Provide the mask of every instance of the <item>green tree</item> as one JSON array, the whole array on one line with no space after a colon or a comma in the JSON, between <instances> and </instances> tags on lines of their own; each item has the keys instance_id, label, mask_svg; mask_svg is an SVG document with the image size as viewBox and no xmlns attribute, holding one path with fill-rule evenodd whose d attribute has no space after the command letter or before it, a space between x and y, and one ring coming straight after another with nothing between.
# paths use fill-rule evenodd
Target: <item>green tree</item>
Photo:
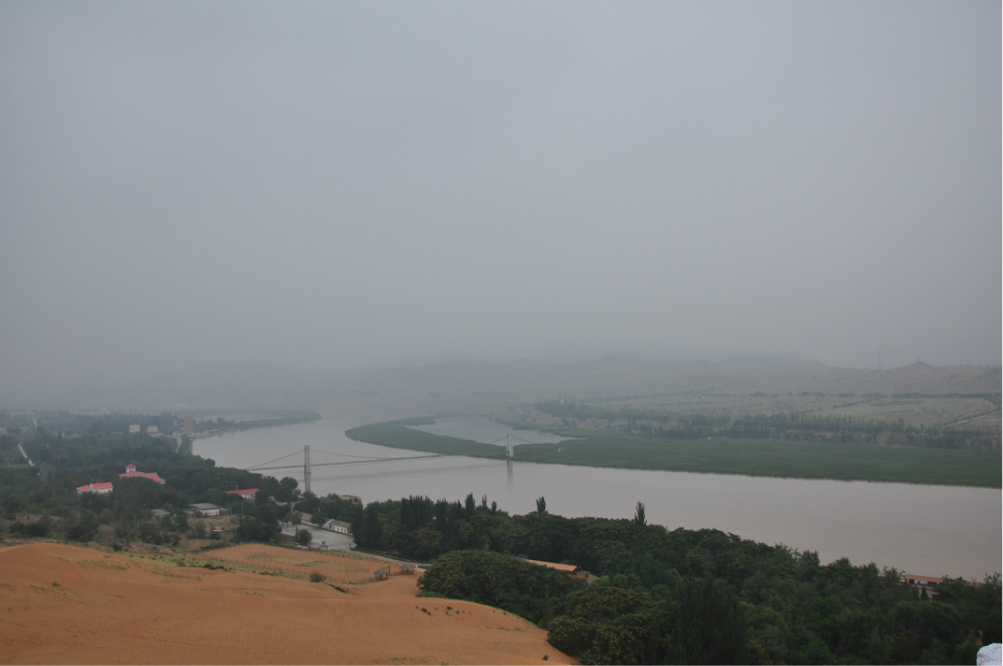
<instances>
[{"instance_id":1,"label":"green tree","mask_svg":"<svg viewBox=\"0 0 1003 666\"><path fill-rule=\"evenodd\" d=\"M640 663L645 660L653 621L652 613L654 605L650 595L645 591L624 589L607 585L595 584L584 590L569 595L567 613L549 623L548 641L558 649L570 655L580 657L583 663L610 663L627 664Z\"/></svg>"},{"instance_id":2,"label":"green tree","mask_svg":"<svg viewBox=\"0 0 1003 666\"><path fill-rule=\"evenodd\" d=\"M718 580L683 578L677 588L674 601L670 606L670 612L665 615L662 628L663 634L672 638L666 661L670 663L699 664L735 664L748 663L748 644L746 634L746 618L737 596L729 590L724 582Z\"/></svg>"},{"instance_id":3,"label":"green tree","mask_svg":"<svg viewBox=\"0 0 1003 666\"><path fill-rule=\"evenodd\" d=\"M291 477L284 477L279 483L279 490L276 492L275 496L278 501L284 502L295 501L298 496L298 484L297 480Z\"/></svg>"},{"instance_id":4,"label":"green tree","mask_svg":"<svg viewBox=\"0 0 1003 666\"><path fill-rule=\"evenodd\" d=\"M635 524L642 527L646 525L645 506L642 502L638 501L637 503L634 521Z\"/></svg>"},{"instance_id":5,"label":"green tree","mask_svg":"<svg viewBox=\"0 0 1003 666\"><path fill-rule=\"evenodd\" d=\"M306 529L301 529L296 531L295 536L296 543L302 546L308 546L312 541L312 535L310 531Z\"/></svg>"}]
</instances>

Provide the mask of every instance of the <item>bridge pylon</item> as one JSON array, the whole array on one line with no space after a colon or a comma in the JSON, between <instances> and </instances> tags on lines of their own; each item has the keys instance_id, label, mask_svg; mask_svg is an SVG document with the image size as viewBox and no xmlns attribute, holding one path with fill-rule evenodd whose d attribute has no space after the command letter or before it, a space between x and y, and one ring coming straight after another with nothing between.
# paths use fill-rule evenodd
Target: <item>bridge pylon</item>
<instances>
[{"instance_id":1,"label":"bridge pylon","mask_svg":"<svg viewBox=\"0 0 1003 666\"><path fill-rule=\"evenodd\" d=\"M304 445L304 492L311 492L311 476L310 453L310 449L309 445Z\"/></svg>"}]
</instances>

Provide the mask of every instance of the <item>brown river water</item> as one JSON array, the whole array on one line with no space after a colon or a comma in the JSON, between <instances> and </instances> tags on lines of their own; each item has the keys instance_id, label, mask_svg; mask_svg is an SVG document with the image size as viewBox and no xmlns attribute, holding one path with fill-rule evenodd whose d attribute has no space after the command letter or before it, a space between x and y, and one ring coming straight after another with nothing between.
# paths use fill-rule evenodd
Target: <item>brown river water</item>
<instances>
[{"instance_id":1,"label":"brown river water","mask_svg":"<svg viewBox=\"0 0 1003 666\"><path fill-rule=\"evenodd\" d=\"M518 462L518 445L513 462L457 457L371 462L365 459L428 455L352 441L343 435L346 429L390 418L371 416L326 418L317 422L259 429L196 440L195 452L222 465L245 468L259 465L288 454L296 454L268 466L295 466L261 472L278 477L291 476L303 483L303 446L311 447L312 491L320 495L331 493L358 495L366 502L419 495L460 501L471 491L479 501L484 494L512 515L534 511L536 498L545 496L548 512L570 517L632 518L637 501L644 502L648 522L672 528L714 528L760 542L816 551L824 563L846 556L855 564L874 563L913 574L978 578L1001 571L1003 528L1000 489L780 478L596 468ZM442 433L491 443L511 432L514 437L537 442L532 432L512 430L479 417L437 423Z\"/></svg>"}]
</instances>

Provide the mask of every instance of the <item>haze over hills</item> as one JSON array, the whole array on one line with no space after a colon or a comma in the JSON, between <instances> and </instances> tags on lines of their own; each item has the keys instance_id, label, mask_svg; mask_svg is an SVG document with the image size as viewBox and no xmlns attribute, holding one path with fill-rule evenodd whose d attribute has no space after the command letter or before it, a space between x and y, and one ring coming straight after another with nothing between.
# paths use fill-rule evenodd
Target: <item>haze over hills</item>
<instances>
[{"instance_id":1,"label":"haze over hills","mask_svg":"<svg viewBox=\"0 0 1003 666\"><path fill-rule=\"evenodd\" d=\"M305 374L270 366L251 368L218 368L190 375L176 374L162 375L120 386L102 387L85 386L56 395L23 397L21 401L1 406L6 409L137 410L222 409L311 409L323 413L333 402L357 401L400 402L429 410L485 404L502 405L558 397L590 399L684 392L727 392L887 394L987 394L1000 392L1001 368L981 366L935 366L919 362L886 370L836 368L817 361L746 355L727 358L721 361L639 359L623 355L552 364L522 359L505 363L481 361L454 361L384 369L344 379Z\"/></svg>"},{"instance_id":2,"label":"haze over hills","mask_svg":"<svg viewBox=\"0 0 1003 666\"><path fill-rule=\"evenodd\" d=\"M627 356L610 356L602 359L547 365L524 361L499 364L461 362L382 370L357 380L353 385L375 391L418 389L478 393L557 393L570 397L613 396L652 392L695 391L789 391L862 393L879 392L887 394L909 392L938 393L987 393L999 391L1000 369L975 366L935 366L919 363L888 370L865 370L830 367L819 362L756 356L735 356L719 362L669 360L645 362Z\"/></svg>"}]
</instances>

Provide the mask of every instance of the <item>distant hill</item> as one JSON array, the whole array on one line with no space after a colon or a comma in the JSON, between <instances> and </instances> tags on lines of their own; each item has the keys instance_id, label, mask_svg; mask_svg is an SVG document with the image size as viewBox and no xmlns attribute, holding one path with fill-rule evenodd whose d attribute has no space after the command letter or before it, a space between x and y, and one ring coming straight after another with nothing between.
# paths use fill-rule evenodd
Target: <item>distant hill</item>
<instances>
[{"instance_id":1,"label":"distant hill","mask_svg":"<svg viewBox=\"0 0 1003 666\"><path fill-rule=\"evenodd\" d=\"M502 397L519 395L526 399L558 395L574 398L616 397L694 391L729 392L809 392L863 394L875 393L972 394L1000 393L1001 369L976 366L934 366L922 363L882 371L830 367L816 361L751 356L733 357L720 362L667 360L661 361L643 361L623 356L611 356L601 359L547 365L526 361L509 363L455 362L382 370L356 379L349 384L353 390L377 393L389 392L451 394L465 394Z\"/></svg>"},{"instance_id":2,"label":"distant hill","mask_svg":"<svg viewBox=\"0 0 1003 666\"><path fill-rule=\"evenodd\" d=\"M51 396L19 396L15 403L0 405L0 409L138 410L152 413L198 409L311 410L326 413L334 406L341 411L407 405L406 412L482 409L557 397L584 399L618 398L700 391L722 393L844 393L857 395L874 393L975 394L1000 393L1001 369L976 366L934 366L922 363L880 371L830 367L813 360L776 358L764 356L735 356L721 361L640 359L621 355L559 363L543 363L522 359L505 363L464 360L453 360L424 365L383 369L345 379L285 371L278 367L205 369L199 372L157 376L116 387L82 387Z\"/></svg>"}]
</instances>

